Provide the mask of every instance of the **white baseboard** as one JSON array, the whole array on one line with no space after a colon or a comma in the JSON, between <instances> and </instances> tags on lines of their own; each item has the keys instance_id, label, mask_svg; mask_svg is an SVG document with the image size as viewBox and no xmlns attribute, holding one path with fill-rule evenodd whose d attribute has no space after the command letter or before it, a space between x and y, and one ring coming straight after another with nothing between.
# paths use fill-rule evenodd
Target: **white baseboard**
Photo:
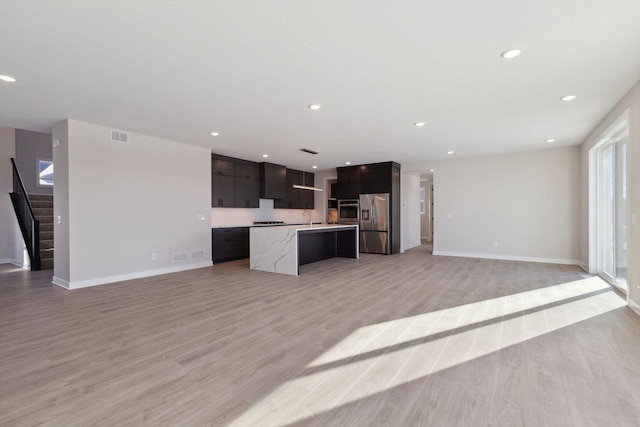
<instances>
[{"instance_id":1,"label":"white baseboard","mask_svg":"<svg viewBox=\"0 0 640 427\"><path fill-rule=\"evenodd\" d=\"M585 272L590 273L589 270L588 266L584 263L582 261L578 261L578 263L577 265L582 268Z\"/></svg>"},{"instance_id":2,"label":"white baseboard","mask_svg":"<svg viewBox=\"0 0 640 427\"><path fill-rule=\"evenodd\" d=\"M70 283L67 281L58 277L54 276L52 278L52 283L65 289L68 290L70 289Z\"/></svg>"},{"instance_id":3,"label":"white baseboard","mask_svg":"<svg viewBox=\"0 0 640 427\"><path fill-rule=\"evenodd\" d=\"M629 299L629 307L636 312L636 314L640 315L640 305L636 304L633 300Z\"/></svg>"},{"instance_id":4,"label":"white baseboard","mask_svg":"<svg viewBox=\"0 0 640 427\"><path fill-rule=\"evenodd\" d=\"M3 264L12 263L12 260L9 258L3 258L1 259L0 260L0 264Z\"/></svg>"},{"instance_id":5,"label":"white baseboard","mask_svg":"<svg viewBox=\"0 0 640 427\"><path fill-rule=\"evenodd\" d=\"M130 280L165 274L213 266L212 260L203 262L173 267L157 269L121 275L117 275L79 281L71 281L69 282L54 276L52 283L53 283L66 289L72 290L77 289Z\"/></svg>"},{"instance_id":6,"label":"white baseboard","mask_svg":"<svg viewBox=\"0 0 640 427\"><path fill-rule=\"evenodd\" d=\"M575 265L579 265L580 261L576 260L552 258L530 257L517 256L494 254L472 253L451 252L443 251L437 251L433 250L433 255L440 256L448 256L472 258L493 259L501 260L518 261L542 263L555 264Z\"/></svg>"}]
</instances>

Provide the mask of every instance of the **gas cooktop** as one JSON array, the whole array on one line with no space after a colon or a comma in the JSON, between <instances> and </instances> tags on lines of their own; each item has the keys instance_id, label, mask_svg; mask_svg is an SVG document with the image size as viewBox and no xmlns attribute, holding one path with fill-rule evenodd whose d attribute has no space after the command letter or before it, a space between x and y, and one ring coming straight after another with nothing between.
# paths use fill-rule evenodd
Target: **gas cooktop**
<instances>
[{"instance_id":1,"label":"gas cooktop","mask_svg":"<svg viewBox=\"0 0 640 427\"><path fill-rule=\"evenodd\" d=\"M256 221L252 223L255 225L273 225L284 224L284 221Z\"/></svg>"}]
</instances>

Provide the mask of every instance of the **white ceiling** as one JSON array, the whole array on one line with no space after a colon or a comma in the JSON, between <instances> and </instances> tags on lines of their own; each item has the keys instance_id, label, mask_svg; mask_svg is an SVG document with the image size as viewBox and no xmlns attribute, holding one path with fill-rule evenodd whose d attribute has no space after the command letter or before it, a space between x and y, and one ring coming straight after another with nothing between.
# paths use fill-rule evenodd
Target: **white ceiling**
<instances>
[{"instance_id":1,"label":"white ceiling","mask_svg":"<svg viewBox=\"0 0 640 427\"><path fill-rule=\"evenodd\" d=\"M640 77L640 0L472 0L208 1L122 0L60 1L1 0L0 5L0 73L17 77L17 83L0 82L0 125L45 132L62 119L69 118L211 148L214 152L261 162L261 153L270 153L269 161L308 170L313 163L323 169L342 165L348 159L355 164L391 160L402 163L404 170L430 169L430 164L447 157L446 150L455 150L454 158L579 144ZM515 46L523 49L523 55L513 60L502 60L500 53ZM303 146L320 152L316 157L297 151ZM561 102L560 96L576 94L574 102ZM323 106L316 112L306 107L315 102ZM428 122L423 128L413 126L418 121Z\"/></svg>"}]
</instances>

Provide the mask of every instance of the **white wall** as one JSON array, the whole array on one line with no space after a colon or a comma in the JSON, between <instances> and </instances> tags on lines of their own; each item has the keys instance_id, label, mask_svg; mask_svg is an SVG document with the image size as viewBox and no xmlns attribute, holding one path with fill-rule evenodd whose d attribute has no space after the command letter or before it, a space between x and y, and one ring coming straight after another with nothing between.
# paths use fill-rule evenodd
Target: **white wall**
<instances>
[{"instance_id":1,"label":"white wall","mask_svg":"<svg viewBox=\"0 0 640 427\"><path fill-rule=\"evenodd\" d=\"M12 204L9 193L13 192L13 176L10 158L15 158L15 129L6 127L0 127L0 238L0 263L13 263L21 266L26 265L22 262L27 260L23 260L24 244L20 232L19 227Z\"/></svg>"},{"instance_id":2,"label":"white wall","mask_svg":"<svg viewBox=\"0 0 640 427\"><path fill-rule=\"evenodd\" d=\"M68 277L64 277L64 269L56 267L54 273L60 285L75 288L211 265L210 150L129 132L129 144L110 142L110 128L69 120L65 123L55 127L53 137L61 139L62 150L54 149L54 161L56 165L56 190L58 186L58 171L59 159L68 149L68 215L55 192L54 216L61 215L63 224L67 224L69 270ZM193 251L204 250L204 258L175 263L171 259L172 252ZM65 230L58 226L54 231L56 242L56 265L60 256L59 239L65 239ZM152 260L152 252L157 253L157 260ZM65 126L69 137L63 135Z\"/></svg>"},{"instance_id":3,"label":"white wall","mask_svg":"<svg viewBox=\"0 0 640 427\"><path fill-rule=\"evenodd\" d=\"M629 302L636 310L640 310L640 82L637 82L631 89L591 133L581 145L581 169L580 236L580 260L592 272L596 271L596 263L594 251L595 247L592 241L595 237L590 230L589 224L590 218L589 207L590 203L589 182L589 149L596 143L608 127L628 109L629 115L628 168L627 186L628 221L629 219L627 241L629 298ZM633 214L637 217L635 224L630 221Z\"/></svg>"},{"instance_id":4,"label":"white wall","mask_svg":"<svg viewBox=\"0 0 640 427\"><path fill-rule=\"evenodd\" d=\"M402 217L402 221L401 225L402 233L401 245L403 251L420 245L421 244L420 203L420 172L407 172L402 174L402 197L401 201Z\"/></svg>"},{"instance_id":5,"label":"white wall","mask_svg":"<svg viewBox=\"0 0 640 427\"><path fill-rule=\"evenodd\" d=\"M434 254L577 264L579 257L579 147L561 148L470 158L449 160L438 163L435 168L434 183L435 214L434 219Z\"/></svg>"},{"instance_id":6,"label":"white wall","mask_svg":"<svg viewBox=\"0 0 640 427\"><path fill-rule=\"evenodd\" d=\"M53 282L69 288L70 276L70 243L69 239L70 233L69 196L70 192L69 169L70 160L69 155L69 124L66 120L53 127L52 134L52 140L58 145L52 148L52 154L54 165L54 187L53 191L54 209L54 265ZM58 215L62 221L57 221Z\"/></svg>"}]
</instances>

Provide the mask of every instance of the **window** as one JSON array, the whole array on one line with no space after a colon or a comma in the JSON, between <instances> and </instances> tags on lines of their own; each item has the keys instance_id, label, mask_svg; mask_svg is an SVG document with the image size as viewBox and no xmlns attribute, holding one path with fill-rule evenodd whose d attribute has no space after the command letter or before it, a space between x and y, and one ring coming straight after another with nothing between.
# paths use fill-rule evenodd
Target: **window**
<instances>
[{"instance_id":1,"label":"window","mask_svg":"<svg viewBox=\"0 0 640 427\"><path fill-rule=\"evenodd\" d=\"M426 212L425 211L425 187L421 187L420 190L420 212L423 216Z\"/></svg>"},{"instance_id":2,"label":"window","mask_svg":"<svg viewBox=\"0 0 640 427\"><path fill-rule=\"evenodd\" d=\"M49 187L53 186L54 180L54 166L52 161L43 159L37 159L37 182L39 187Z\"/></svg>"}]
</instances>

